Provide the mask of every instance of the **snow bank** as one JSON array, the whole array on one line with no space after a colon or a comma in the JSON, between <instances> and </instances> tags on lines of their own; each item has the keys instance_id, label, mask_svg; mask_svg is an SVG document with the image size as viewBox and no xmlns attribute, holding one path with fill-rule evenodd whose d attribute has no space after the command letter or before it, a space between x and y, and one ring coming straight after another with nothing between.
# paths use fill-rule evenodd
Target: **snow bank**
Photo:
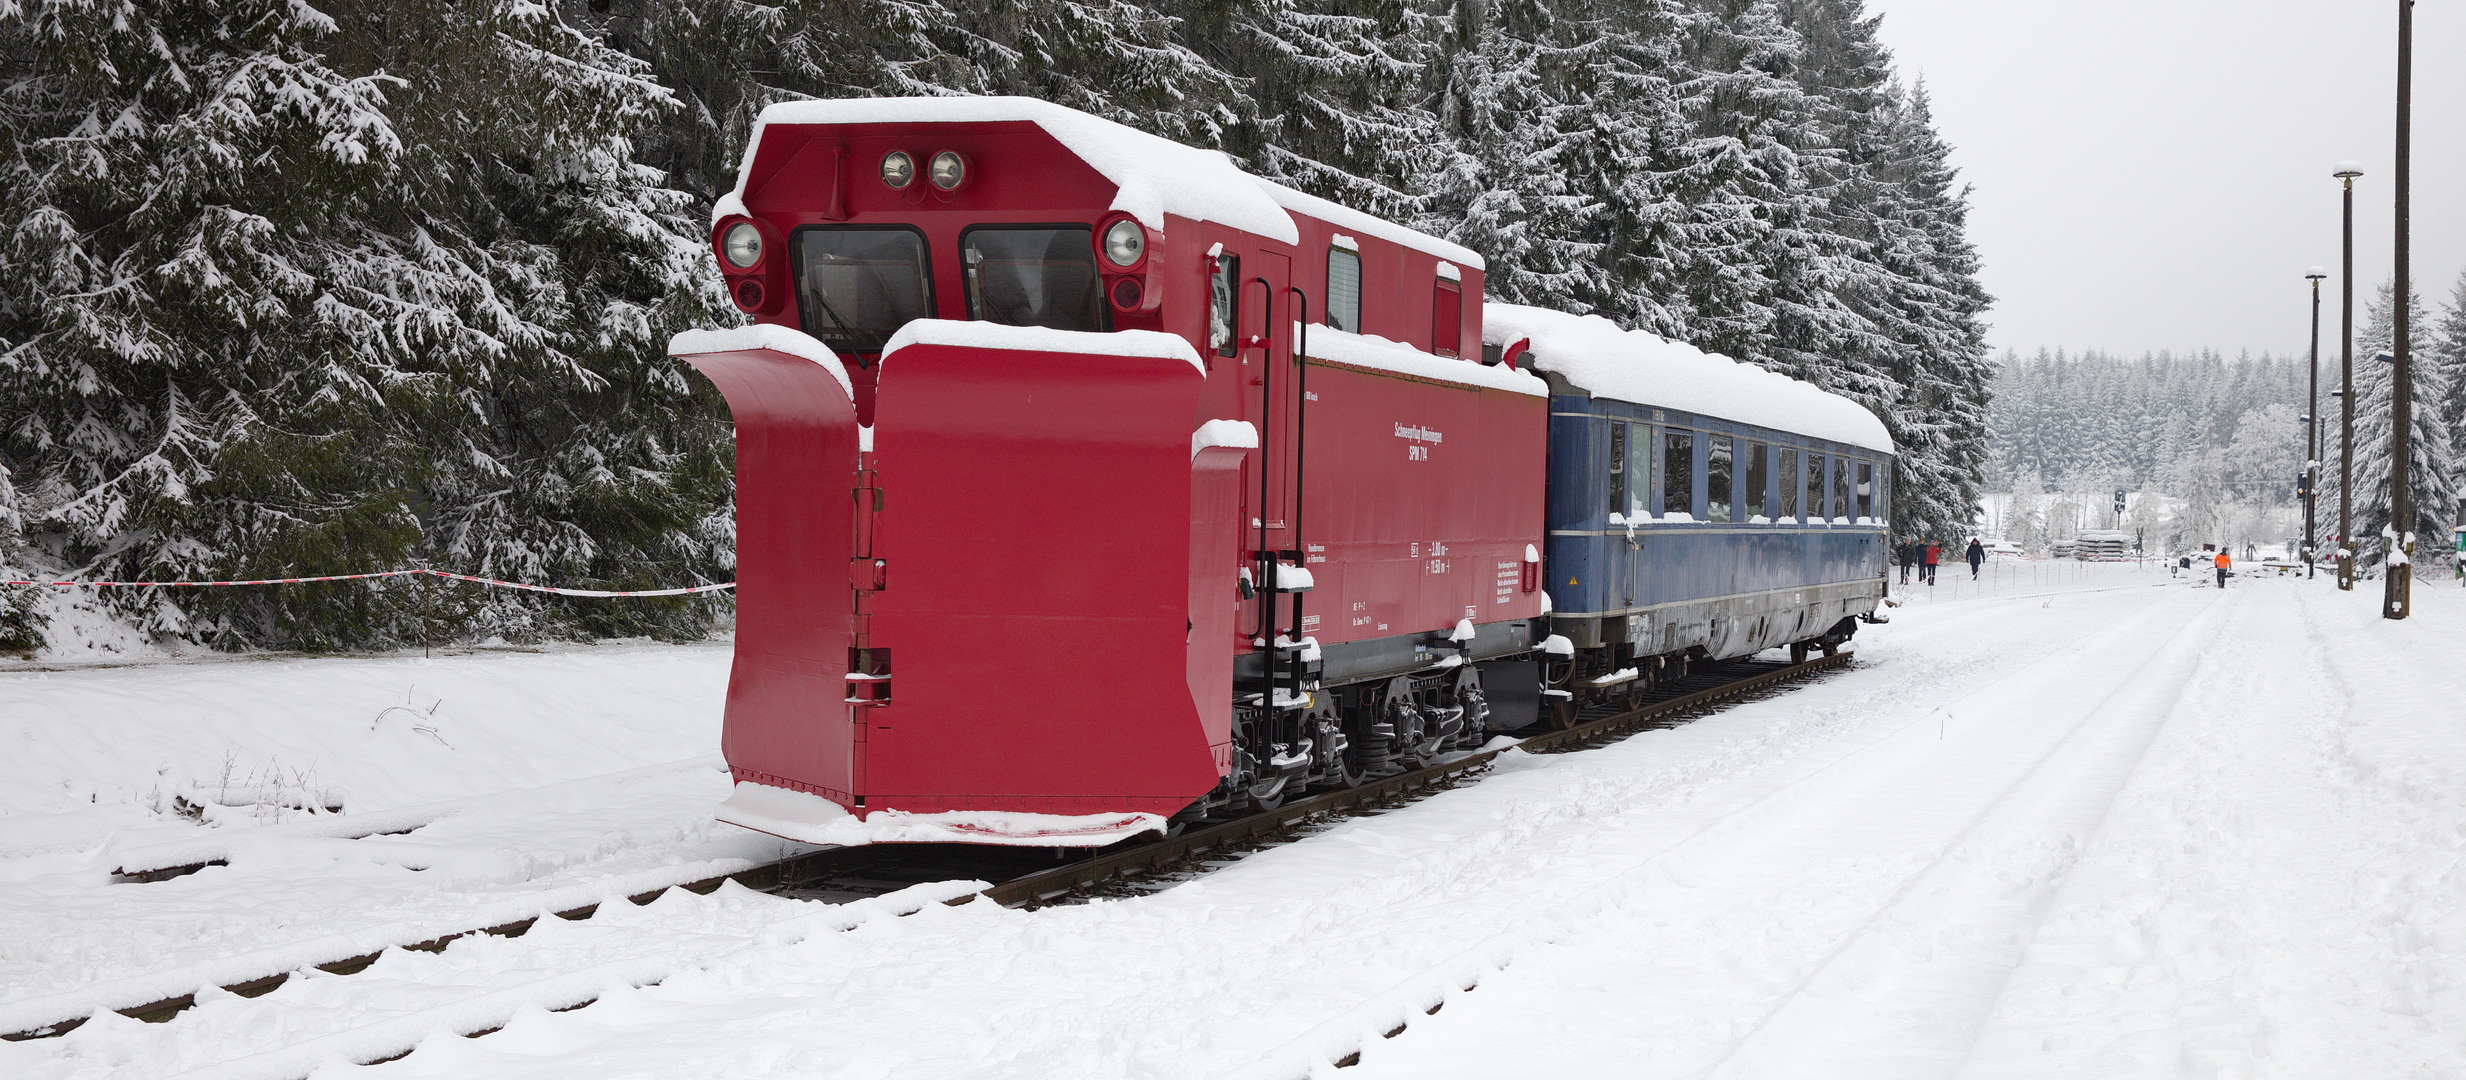
<instances>
[{"instance_id":1,"label":"snow bank","mask_svg":"<svg viewBox=\"0 0 2466 1080\"><path fill-rule=\"evenodd\" d=\"M878 843L948 842L1047 847L1096 847L1164 828L1164 817L1147 813L1060 815L990 811L958 811L924 814L879 809L860 820L840 805L813 794L740 781L732 794L716 811L720 820L760 832L815 845L850 846Z\"/></svg>"},{"instance_id":2,"label":"snow bank","mask_svg":"<svg viewBox=\"0 0 2466 1080\"><path fill-rule=\"evenodd\" d=\"M668 350L670 357L703 353L734 352L766 349L800 357L823 366L852 398L852 383L841 361L829 347L799 330L776 324L754 324L735 328L687 330L672 336Z\"/></svg>"},{"instance_id":3,"label":"snow bank","mask_svg":"<svg viewBox=\"0 0 2466 1080\"><path fill-rule=\"evenodd\" d=\"M1548 396L1548 384L1531 373L1503 366L1488 366L1469 359L1442 358L1409 345L1373 335L1361 335L1314 324L1307 329L1308 355L1317 359L1428 379L1544 397ZM1301 323L1294 323L1295 338L1301 337Z\"/></svg>"},{"instance_id":4,"label":"snow bank","mask_svg":"<svg viewBox=\"0 0 2466 1080\"><path fill-rule=\"evenodd\" d=\"M881 354L885 362L899 349L916 344L1024 351L1141 357L1184 361L1204 378L1206 370L1194 348L1183 337L1155 331L1131 330L1101 333L1003 325L989 322L921 319L908 322L887 341Z\"/></svg>"},{"instance_id":5,"label":"snow bank","mask_svg":"<svg viewBox=\"0 0 2466 1080\"><path fill-rule=\"evenodd\" d=\"M1485 344L1505 344L1530 339L1529 363L1598 396L1669 408L1821 438L1889 453L1896 449L1890 435L1877 417L1858 402L1797 380L1645 332L1623 330L1600 316L1579 316L1521 305L1486 303Z\"/></svg>"}]
</instances>

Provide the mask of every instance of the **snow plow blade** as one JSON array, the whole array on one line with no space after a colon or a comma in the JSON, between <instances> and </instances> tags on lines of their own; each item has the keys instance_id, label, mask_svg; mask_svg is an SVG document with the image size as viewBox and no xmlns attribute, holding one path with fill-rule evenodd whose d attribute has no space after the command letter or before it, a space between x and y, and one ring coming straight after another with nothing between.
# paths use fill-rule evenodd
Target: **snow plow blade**
<instances>
[{"instance_id":1,"label":"snow plow blade","mask_svg":"<svg viewBox=\"0 0 2466 1080\"><path fill-rule=\"evenodd\" d=\"M1171 815L1213 788L1220 776L1189 676L1191 643L1226 652L1220 637L1193 632L1193 426L1203 374L1194 351L1180 338L1151 332L1087 333L920 320L902 331L880 365L871 466L882 497L870 526L875 591L862 593L856 644L886 674L879 701L856 705L863 802L851 809L926 814L983 811L1098 819L1119 828L1122 814ZM1211 575L1229 600L1234 568L1229 559ZM1058 834L1099 823L1042 822ZM1035 842L996 831L979 842ZM1228 699L1229 685L1204 691Z\"/></svg>"}]
</instances>

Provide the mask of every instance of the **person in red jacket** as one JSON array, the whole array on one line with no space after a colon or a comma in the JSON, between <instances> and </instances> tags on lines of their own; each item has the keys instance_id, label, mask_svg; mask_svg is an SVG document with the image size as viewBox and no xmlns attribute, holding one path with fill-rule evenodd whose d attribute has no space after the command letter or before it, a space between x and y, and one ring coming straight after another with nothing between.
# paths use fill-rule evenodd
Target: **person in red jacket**
<instances>
[{"instance_id":1,"label":"person in red jacket","mask_svg":"<svg viewBox=\"0 0 2466 1080\"><path fill-rule=\"evenodd\" d=\"M1930 586L1936 584L1936 575L1942 552L1941 542L1930 540L1926 544L1923 556L1923 575L1925 583Z\"/></svg>"}]
</instances>

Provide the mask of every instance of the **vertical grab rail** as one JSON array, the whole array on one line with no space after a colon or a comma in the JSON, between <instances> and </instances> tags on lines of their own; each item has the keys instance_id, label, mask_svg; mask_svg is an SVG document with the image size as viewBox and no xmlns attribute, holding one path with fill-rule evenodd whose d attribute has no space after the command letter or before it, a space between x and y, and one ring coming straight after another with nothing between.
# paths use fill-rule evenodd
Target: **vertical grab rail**
<instances>
[{"instance_id":1,"label":"vertical grab rail","mask_svg":"<svg viewBox=\"0 0 2466 1080\"><path fill-rule=\"evenodd\" d=\"M1308 565L1307 546L1303 538L1303 508L1305 500L1306 419L1309 396L1307 392L1307 347L1309 300L1307 293L1296 286L1288 286L1287 292L1297 298L1298 332L1294 355L1296 366L1296 437L1292 513L1290 532L1298 565L1306 571ZM1294 597L1290 639L1298 649L1303 638L1304 596L1297 592ZM1300 700L1303 668L1297 651L1297 662L1293 668L1293 698Z\"/></svg>"},{"instance_id":2,"label":"vertical grab rail","mask_svg":"<svg viewBox=\"0 0 2466 1080\"><path fill-rule=\"evenodd\" d=\"M1260 575L1258 591L1260 606L1258 641L1264 651L1261 696L1261 708L1273 716L1277 653L1273 645L1277 595L1274 554L1267 541L1268 502L1271 491L1268 463L1271 443L1273 342L1274 318L1273 313L1274 285L1262 275L1249 282L1265 287L1265 301L1261 306L1262 321L1261 350L1261 410L1259 416L1259 500L1256 506L1257 545L1253 556Z\"/></svg>"}]
</instances>

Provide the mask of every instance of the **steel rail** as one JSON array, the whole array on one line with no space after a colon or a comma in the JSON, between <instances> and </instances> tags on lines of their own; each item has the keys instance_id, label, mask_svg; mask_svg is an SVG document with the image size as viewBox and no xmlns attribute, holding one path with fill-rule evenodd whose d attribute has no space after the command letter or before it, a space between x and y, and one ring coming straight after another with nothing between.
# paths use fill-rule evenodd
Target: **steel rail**
<instances>
[{"instance_id":1,"label":"steel rail","mask_svg":"<svg viewBox=\"0 0 2466 1080\"><path fill-rule=\"evenodd\" d=\"M1322 794L1165 839L1132 845L1048 870L1018 876L947 903L957 905L983 898L1008 907L1043 904L1106 880L1183 861L1195 855L1256 840L1314 816L1373 804L1445 784L1487 767L1506 749L1557 753L1596 745L1659 724L1678 714L1848 665L1853 655L1847 651L1730 680L1563 729L1523 739L1514 746L1476 752L1446 762ZM673 888L706 895L730 880L756 891L780 892L893 862L900 846L828 848L718 876L647 891L625 898L635 905L649 904ZM386 948L439 952L458 939L482 935L518 938L549 915L571 921L591 918L606 901ZM222 990L248 998L270 993L306 967L341 976L356 973L378 961L385 948L223 985ZM111 1011L149 1023L165 1022L195 1005L196 991ZM0 1040L17 1041L60 1036L82 1025L89 1017L77 1017L29 1030L0 1033Z\"/></svg>"},{"instance_id":2,"label":"steel rail","mask_svg":"<svg viewBox=\"0 0 2466 1080\"><path fill-rule=\"evenodd\" d=\"M1351 808L1416 791L1488 767L1503 749L1482 751L1436 765L1287 803L1277 808L1000 883L976 894L1006 906L1031 905L1128 872L1152 869L1207 851L1250 840L1319 814ZM1646 705L1636 709L1521 740L1513 749L1548 752L1604 741L1650 726L1670 715L1848 664L1853 654L1846 651L1749 676Z\"/></svg>"}]
</instances>

